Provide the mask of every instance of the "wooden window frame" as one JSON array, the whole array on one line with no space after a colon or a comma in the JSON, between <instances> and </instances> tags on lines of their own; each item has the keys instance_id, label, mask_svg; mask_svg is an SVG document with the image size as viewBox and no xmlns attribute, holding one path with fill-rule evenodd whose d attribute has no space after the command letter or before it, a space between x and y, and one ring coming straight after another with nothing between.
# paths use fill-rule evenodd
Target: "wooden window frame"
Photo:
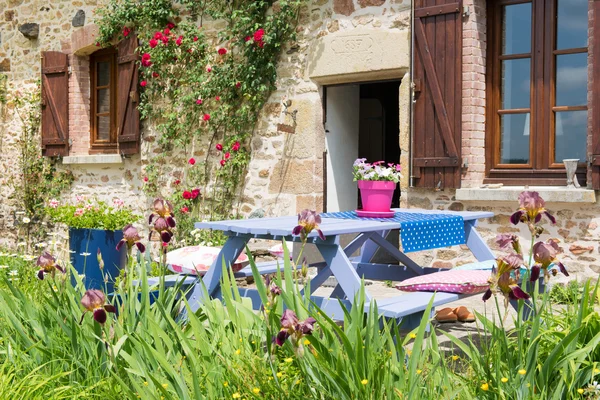
<instances>
[{"instance_id":1,"label":"wooden window frame","mask_svg":"<svg viewBox=\"0 0 600 400\"><path fill-rule=\"evenodd\" d=\"M566 177L563 163L554 163L555 111L591 110L589 106L555 106L555 56L562 54L588 53L590 47L563 50L554 50L557 32L556 15L556 0L488 0L488 32L486 91L486 177L483 183L503 183L507 185L566 185ZM530 112L530 159L529 164L500 164L501 146L500 115L517 113ZM527 57L531 60L530 91L530 103L527 109L514 109L501 111L501 74L502 60L511 59L521 59ZM502 6L523 4L532 3L532 28L530 53L502 55L501 51L502 41ZM581 162L578 167L577 174L579 182L585 185L587 169L586 162Z\"/></svg>"},{"instance_id":2,"label":"wooden window frame","mask_svg":"<svg viewBox=\"0 0 600 400\"><path fill-rule=\"evenodd\" d=\"M112 154L118 152L117 121L117 52L115 48L110 48L97 51L90 56L90 150L90 154ZM107 113L97 113L97 90L107 88L110 90L110 104L109 108L110 124L110 133L108 141L104 141L98 140L98 126L97 121L99 116ZM98 62L110 62L110 81L108 86L97 87L96 66Z\"/></svg>"}]
</instances>

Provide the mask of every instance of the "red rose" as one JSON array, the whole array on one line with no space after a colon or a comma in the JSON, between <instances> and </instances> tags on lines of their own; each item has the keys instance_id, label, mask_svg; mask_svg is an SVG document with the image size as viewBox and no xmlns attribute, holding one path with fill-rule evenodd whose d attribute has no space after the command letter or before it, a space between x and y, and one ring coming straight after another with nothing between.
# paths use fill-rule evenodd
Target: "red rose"
<instances>
[{"instance_id":1,"label":"red rose","mask_svg":"<svg viewBox=\"0 0 600 400\"><path fill-rule=\"evenodd\" d=\"M149 179L146 175L143 179L144 182L148 182Z\"/></svg>"},{"instance_id":2,"label":"red rose","mask_svg":"<svg viewBox=\"0 0 600 400\"><path fill-rule=\"evenodd\" d=\"M253 38L250 36L246 36L244 40L246 41L244 42L247 42L251 40Z\"/></svg>"},{"instance_id":3,"label":"red rose","mask_svg":"<svg viewBox=\"0 0 600 400\"><path fill-rule=\"evenodd\" d=\"M186 51L191 54L193 51L193 50L194 49L190 48Z\"/></svg>"},{"instance_id":4,"label":"red rose","mask_svg":"<svg viewBox=\"0 0 600 400\"><path fill-rule=\"evenodd\" d=\"M224 159L220 160L220 164L223 168L225 166L226 162L226 161L227 160Z\"/></svg>"},{"instance_id":5,"label":"red rose","mask_svg":"<svg viewBox=\"0 0 600 400\"><path fill-rule=\"evenodd\" d=\"M223 149L222 143L221 145L219 142L216 146L216 148L218 151L222 151Z\"/></svg>"},{"instance_id":6,"label":"red rose","mask_svg":"<svg viewBox=\"0 0 600 400\"><path fill-rule=\"evenodd\" d=\"M183 198L187 200L191 199L192 197L192 193L188 191L184 191L182 194Z\"/></svg>"},{"instance_id":7,"label":"red rose","mask_svg":"<svg viewBox=\"0 0 600 400\"><path fill-rule=\"evenodd\" d=\"M131 31L128 27L124 27L123 30L123 36L126 37L131 33Z\"/></svg>"},{"instance_id":8,"label":"red rose","mask_svg":"<svg viewBox=\"0 0 600 400\"><path fill-rule=\"evenodd\" d=\"M241 146L239 141L237 141L233 144L232 149L233 151L237 151L239 150Z\"/></svg>"},{"instance_id":9,"label":"red rose","mask_svg":"<svg viewBox=\"0 0 600 400\"><path fill-rule=\"evenodd\" d=\"M152 75L154 78L158 78L160 76L157 72L153 72Z\"/></svg>"},{"instance_id":10,"label":"red rose","mask_svg":"<svg viewBox=\"0 0 600 400\"><path fill-rule=\"evenodd\" d=\"M212 69L209 65L206 69L206 70L209 74L212 70Z\"/></svg>"},{"instance_id":11,"label":"red rose","mask_svg":"<svg viewBox=\"0 0 600 400\"><path fill-rule=\"evenodd\" d=\"M194 42L197 42L198 41L198 37L196 35L193 39Z\"/></svg>"},{"instance_id":12,"label":"red rose","mask_svg":"<svg viewBox=\"0 0 600 400\"><path fill-rule=\"evenodd\" d=\"M203 100L201 99L197 99L196 102L197 105L201 105L203 102Z\"/></svg>"},{"instance_id":13,"label":"red rose","mask_svg":"<svg viewBox=\"0 0 600 400\"><path fill-rule=\"evenodd\" d=\"M96 42L95 46L96 44L96 47L100 47L100 42Z\"/></svg>"},{"instance_id":14,"label":"red rose","mask_svg":"<svg viewBox=\"0 0 600 400\"><path fill-rule=\"evenodd\" d=\"M150 67L152 64L152 62L148 60L142 60L141 63L142 66L146 67Z\"/></svg>"},{"instance_id":15,"label":"red rose","mask_svg":"<svg viewBox=\"0 0 600 400\"><path fill-rule=\"evenodd\" d=\"M170 34L170 30L171 29L167 28L165 29L164 29L163 33L165 34L163 35L168 35Z\"/></svg>"},{"instance_id":16,"label":"red rose","mask_svg":"<svg viewBox=\"0 0 600 400\"><path fill-rule=\"evenodd\" d=\"M168 29L172 29L175 28L175 24L171 22L169 22L168 24L167 22L167 27Z\"/></svg>"},{"instance_id":17,"label":"red rose","mask_svg":"<svg viewBox=\"0 0 600 400\"><path fill-rule=\"evenodd\" d=\"M236 88L240 88L241 86L241 82L238 82L235 84Z\"/></svg>"},{"instance_id":18,"label":"red rose","mask_svg":"<svg viewBox=\"0 0 600 400\"><path fill-rule=\"evenodd\" d=\"M227 161L230 157L230 154L231 153L227 152L224 154L224 157Z\"/></svg>"},{"instance_id":19,"label":"red rose","mask_svg":"<svg viewBox=\"0 0 600 400\"><path fill-rule=\"evenodd\" d=\"M163 35L162 32L156 32L154 35L154 39L157 40L158 40L162 39Z\"/></svg>"},{"instance_id":20,"label":"red rose","mask_svg":"<svg viewBox=\"0 0 600 400\"><path fill-rule=\"evenodd\" d=\"M179 36L176 41L177 46L180 46L181 45L183 40L183 36Z\"/></svg>"},{"instance_id":21,"label":"red rose","mask_svg":"<svg viewBox=\"0 0 600 400\"><path fill-rule=\"evenodd\" d=\"M194 158L190 158L188 161L188 162L190 165L194 165L196 162Z\"/></svg>"},{"instance_id":22,"label":"red rose","mask_svg":"<svg viewBox=\"0 0 600 400\"><path fill-rule=\"evenodd\" d=\"M163 36L161 39L161 40L165 45L168 44L169 40L169 37L167 36Z\"/></svg>"},{"instance_id":23,"label":"red rose","mask_svg":"<svg viewBox=\"0 0 600 400\"><path fill-rule=\"evenodd\" d=\"M174 181L175 186L176 185L178 185L182 182L178 179Z\"/></svg>"},{"instance_id":24,"label":"red rose","mask_svg":"<svg viewBox=\"0 0 600 400\"><path fill-rule=\"evenodd\" d=\"M155 48L158 44L158 40L153 38L149 40L149 44L150 48Z\"/></svg>"},{"instance_id":25,"label":"red rose","mask_svg":"<svg viewBox=\"0 0 600 400\"><path fill-rule=\"evenodd\" d=\"M219 48L218 50L218 54L221 55L225 55L227 53L227 49L223 48Z\"/></svg>"},{"instance_id":26,"label":"red rose","mask_svg":"<svg viewBox=\"0 0 600 400\"><path fill-rule=\"evenodd\" d=\"M188 207L183 207L179 210L183 213L188 213L189 211Z\"/></svg>"},{"instance_id":27,"label":"red rose","mask_svg":"<svg viewBox=\"0 0 600 400\"><path fill-rule=\"evenodd\" d=\"M140 82L140 86L145 87L147 86L147 82L148 81L144 80Z\"/></svg>"},{"instance_id":28,"label":"red rose","mask_svg":"<svg viewBox=\"0 0 600 400\"><path fill-rule=\"evenodd\" d=\"M220 96L216 96L215 99L216 101L220 101Z\"/></svg>"},{"instance_id":29,"label":"red rose","mask_svg":"<svg viewBox=\"0 0 600 400\"><path fill-rule=\"evenodd\" d=\"M204 114L203 116L203 120L205 121L209 121L210 119L210 115L208 114Z\"/></svg>"},{"instance_id":30,"label":"red rose","mask_svg":"<svg viewBox=\"0 0 600 400\"><path fill-rule=\"evenodd\" d=\"M200 189L197 188L192 190L192 199L196 199L199 195L200 193Z\"/></svg>"}]
</instances>

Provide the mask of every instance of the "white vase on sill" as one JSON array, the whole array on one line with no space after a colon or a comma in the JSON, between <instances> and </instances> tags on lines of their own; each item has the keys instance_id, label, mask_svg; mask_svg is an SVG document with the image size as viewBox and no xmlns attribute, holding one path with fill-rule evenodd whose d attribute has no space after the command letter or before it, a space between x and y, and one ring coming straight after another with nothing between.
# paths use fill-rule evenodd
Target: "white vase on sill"
<instances>
[{"instance_id":1,"label":"white vase on sill","mask_svg":"<svg viewBox=\"0 0 600 400\"><path fill-rule=\"evenodd\" d=\"M579 184L577 179L576 172L579 161L579 159L563 159L563 163L565 166L567 177L567 188L580 188L580 184Z\"/></svg>"}]
</instances>

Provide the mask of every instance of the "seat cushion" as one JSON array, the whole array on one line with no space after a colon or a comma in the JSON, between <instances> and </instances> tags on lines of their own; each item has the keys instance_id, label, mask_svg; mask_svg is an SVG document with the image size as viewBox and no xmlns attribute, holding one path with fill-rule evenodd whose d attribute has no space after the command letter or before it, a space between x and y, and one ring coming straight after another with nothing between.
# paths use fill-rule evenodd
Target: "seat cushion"
<instances>
[{"instance_id":1,"label":"seat cushion","mask_svg":"<svg viewBox=\"0 0 600 400\"><path fill-rule=\"evenodd\" d=\"M274 256L275 257L283 259L284 257L284 252L283 245L284 244L280 243L276 245L275 245L270 248L269 249L270 254ZM288 246L288 248L290 260L292 259L292 250L290 246Z\"/></svg>"},{"instance_id":2,"label":"seat cushion","mask_svg":"<svg viewBox=\"0 0 600 400\"><path fill-rule=\"evenodd\" d=\"M492 271L478 270L449 270L420 276L408 279L403 281L396 286L397 289L409 292L424 291L431 292L435 291L444 292L466 294L473 294L483 292L489 288L488 280Z\"/></svg>"},{"instance_id":3,"label":"seat cushion","mask_svg":"<svg viewBox=\"0 0 600 400\"><path fill-rule=\"evenodd\" d=\"M216 247L200 246L188 246L171 251L167 253L167 264L169 269L174 272L178 273L196 275L203 275L211 266L218 255L221 249ZM242 253L238 258L232 268L234 272L241 270L249 263L247 254Z\"/></svg>"}]
</instances>

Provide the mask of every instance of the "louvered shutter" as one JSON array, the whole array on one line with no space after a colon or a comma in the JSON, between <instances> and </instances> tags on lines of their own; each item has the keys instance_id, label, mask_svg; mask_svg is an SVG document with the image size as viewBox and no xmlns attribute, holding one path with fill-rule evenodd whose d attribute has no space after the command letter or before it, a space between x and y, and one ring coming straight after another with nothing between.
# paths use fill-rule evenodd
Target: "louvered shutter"
<instances>
[{"instance_id":1,"label":"louvered shutter","mask_svg":"<svg viewBox=\"0 0 600 400\"><path fill-rule=\"evenodd\" d=\"M41 130L42 154L45 156L67 156L69 148L68 123L68 55L63 53L52 51L42 52L42 113Z\"/></svg>"},{"instance_id":2,"label":"louvered shutter","mask_svg":"<svg viewBox=\"0 0 600 400\"><path fill-rule=\"evenodd\" d=\"M461 2L449 0L415 0L414 23L415 45L414 53L413 82L415 101L413 105L414 118L412 150L413 154L412 175L416 187L456 188L460 187L461 162L461 151L462 43L462 31Z\"/></svg>"},{"instance_id":3,"label":"louvered shutter","mask_svg":"<svg viewBox=\"0 0 600 400\"><path fill-rule=\"evenodd\" d=\"M600 0L594 0L591 6L593 10L592 35L593 56L592 65L592 92L591 107L588 112L592 112L592 152L590 160L592 173L592 189L600 189L600 88L600 51L595 50L600 46Z\"/></svg>"},{"instance_id":4,"label":"louvered shutter","mask_svg":"<svg viewBox=\"0 0 600 400\"><path fill-rule=\"evenodd\" d=\"M139 96L138 54L136 52L138 45L137 35L131 34L128 38L121 41L118 46L117 65L118 70L117 91L117 133L119 153L123 155L129 155L139 153L140 133L140 116L138 108Z\"/></svg>"}]
</instances>

